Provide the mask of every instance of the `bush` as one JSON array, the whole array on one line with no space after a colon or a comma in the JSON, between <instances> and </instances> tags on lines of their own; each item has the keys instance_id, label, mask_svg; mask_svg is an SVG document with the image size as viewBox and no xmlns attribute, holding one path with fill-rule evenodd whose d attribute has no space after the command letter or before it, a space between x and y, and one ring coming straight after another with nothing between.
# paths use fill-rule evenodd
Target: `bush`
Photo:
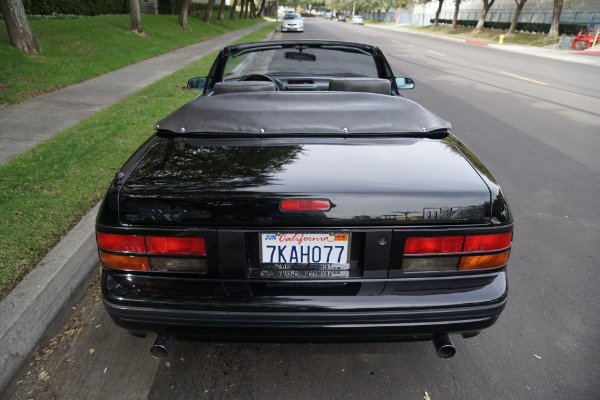
<instances>
[{"instance_id":1,"label":"bush","mask_svg":"<svg viewBox=\"0 0 600 400\"><path fill-rule=\"evenodd\" d=\"M552 24L542 23L520 23L517 23L516 31L523 31L539 33L548 33ZM582 29L587 31L587 24L559 24L559 34L575 35ZM484 28L504 30L509 30L511 23L509 22L485 22ZM457 20L457 25L465 27L475 27L478 21L472 20ZM452 24L452 20L446 19L440 19L437 21L441 24ZM430 23L434 23L435 19L430 19Z\"/></svg>"},{"instance_id":2,"label":"bush","mask_svg":"<svg viewBox=\"0 0 600 400\"><path fill-rule=\"evenodd\" d=\"M159 14L179 14L182 5L184 0L158 0L158 10ZM196 3L194 6L196 7Z\"/></svg>"},{"instance_id":3,"label":"bush","mask_svg":"<svg viewBox=\"0 0 600 400\"><path fill-rule=\"evenodd\" d=\"M23 0L25 10L28 15L54 15L58 14L67 15L84 15L91 16L103 14L123 14L128 12L128 0Z\"/></svg>"}]
</instances>

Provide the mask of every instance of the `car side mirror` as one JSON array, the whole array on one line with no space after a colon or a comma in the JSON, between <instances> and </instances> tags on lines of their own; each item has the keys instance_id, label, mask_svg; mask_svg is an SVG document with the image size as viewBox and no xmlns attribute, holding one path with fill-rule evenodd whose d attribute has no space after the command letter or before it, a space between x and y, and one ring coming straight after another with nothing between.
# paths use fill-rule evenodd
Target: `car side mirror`
<instances>
[{"instance_id":1,"label":"car side mirror","mask_svg":"<svg viewBox=\"0 0 600 400\"><path fill-rule=\"evenodd\" d=\"M191 78L187 83L187 87L188 89L199 90L203 90L205 86L207 79L206 77L194 77L196 78Z\"/></svg>"},{"instance_id":2,"label":"car side mirror","mask_svg":"<svg viewBox=\"0 0 600 400\"><path fill-rule=\"evenodd\" d=\"M396 77L395 80L398 90L412 89L416 86L415 85L414 81L410 78L400 77Z\"/></svg>"}]
</instances>

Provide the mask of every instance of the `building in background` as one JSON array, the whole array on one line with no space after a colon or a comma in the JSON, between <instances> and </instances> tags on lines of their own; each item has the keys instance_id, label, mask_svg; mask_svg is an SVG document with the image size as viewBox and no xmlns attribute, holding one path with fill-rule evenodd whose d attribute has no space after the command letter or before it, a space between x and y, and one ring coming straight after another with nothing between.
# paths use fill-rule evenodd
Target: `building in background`
<instances>
[{"instance_id":1,"label":"building in background","mask_svg":"<svg viewBox=\"0 0 600 400\"><path fill-rule=\"evenodd\" d=\"M434 19L438 6L438 2L434 0L424 5L418 5L400 10L391 10L387 12L375 13L375 17L387 23L393 22L405 25L430 25L430 20ZM578 0L569 6L568 1L562 10L560 22L567 24L577 24L600 25L600 0ZM519 22L552 23L553 0L527 0L520 16ZM489 22L511 22L516 9L515 0L496 0L485 20ZM458 16L458 20L470 20L477 21L480 17L483 5L481 0L463 0L460 5ZM454 0L445 0L439 18L449 20L453 18L455 4ZM372 19L372 13L363 13L367 19Z\"/></svg>"}]
</instances>

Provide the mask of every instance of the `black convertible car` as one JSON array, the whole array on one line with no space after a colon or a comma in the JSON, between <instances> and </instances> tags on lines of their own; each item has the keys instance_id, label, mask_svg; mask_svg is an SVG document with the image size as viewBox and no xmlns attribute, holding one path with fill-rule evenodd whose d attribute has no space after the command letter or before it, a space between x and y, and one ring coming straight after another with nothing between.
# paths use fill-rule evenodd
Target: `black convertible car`
<instances>
[{"instance_id":1,"label":"black convertible car","mask_svg":"<svg viewBox=\"0 0 600 400\"><path fill-rule=\"evenodd\" d=\"M506 200L490 172L450 131L450 124L398 92L415 86L409 78L395 78L382 52L374 46L347 42L306 40L255 42L223 48L207 77L190 79L188 88L203 90L198 97L155 124L155 132L117 173L101 206L96 225L99 254L103 265L102 290L104 305L115 322L135 335L158 333L152 355L166 357L172 337L204 340L271 341L371 341L432 340L440 357L450 357L456 353L448 334L473 337L496 321L507 302L507 263L512 241L513 221Z\"/></svg>"}]
</instances>

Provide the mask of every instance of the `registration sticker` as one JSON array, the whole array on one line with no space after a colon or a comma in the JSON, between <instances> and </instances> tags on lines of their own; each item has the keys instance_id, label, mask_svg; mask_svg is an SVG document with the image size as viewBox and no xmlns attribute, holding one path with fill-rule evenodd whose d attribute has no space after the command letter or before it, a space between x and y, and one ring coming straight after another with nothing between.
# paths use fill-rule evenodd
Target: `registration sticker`
<instances>
[{"instance_id":1,"label":"registration sticker","mask_svg":"<svg viewBox=\"0 0 600 400\"><path fill-rule=\"evenodd\" d=\"M261 235L261 263L266 264L304 264L309 265L320 264L321 269L329 269L328 266L343 264L348 264L349 254L349 242L350 234L344 233L265 233Z\"/></svg>"}]
</instances>

